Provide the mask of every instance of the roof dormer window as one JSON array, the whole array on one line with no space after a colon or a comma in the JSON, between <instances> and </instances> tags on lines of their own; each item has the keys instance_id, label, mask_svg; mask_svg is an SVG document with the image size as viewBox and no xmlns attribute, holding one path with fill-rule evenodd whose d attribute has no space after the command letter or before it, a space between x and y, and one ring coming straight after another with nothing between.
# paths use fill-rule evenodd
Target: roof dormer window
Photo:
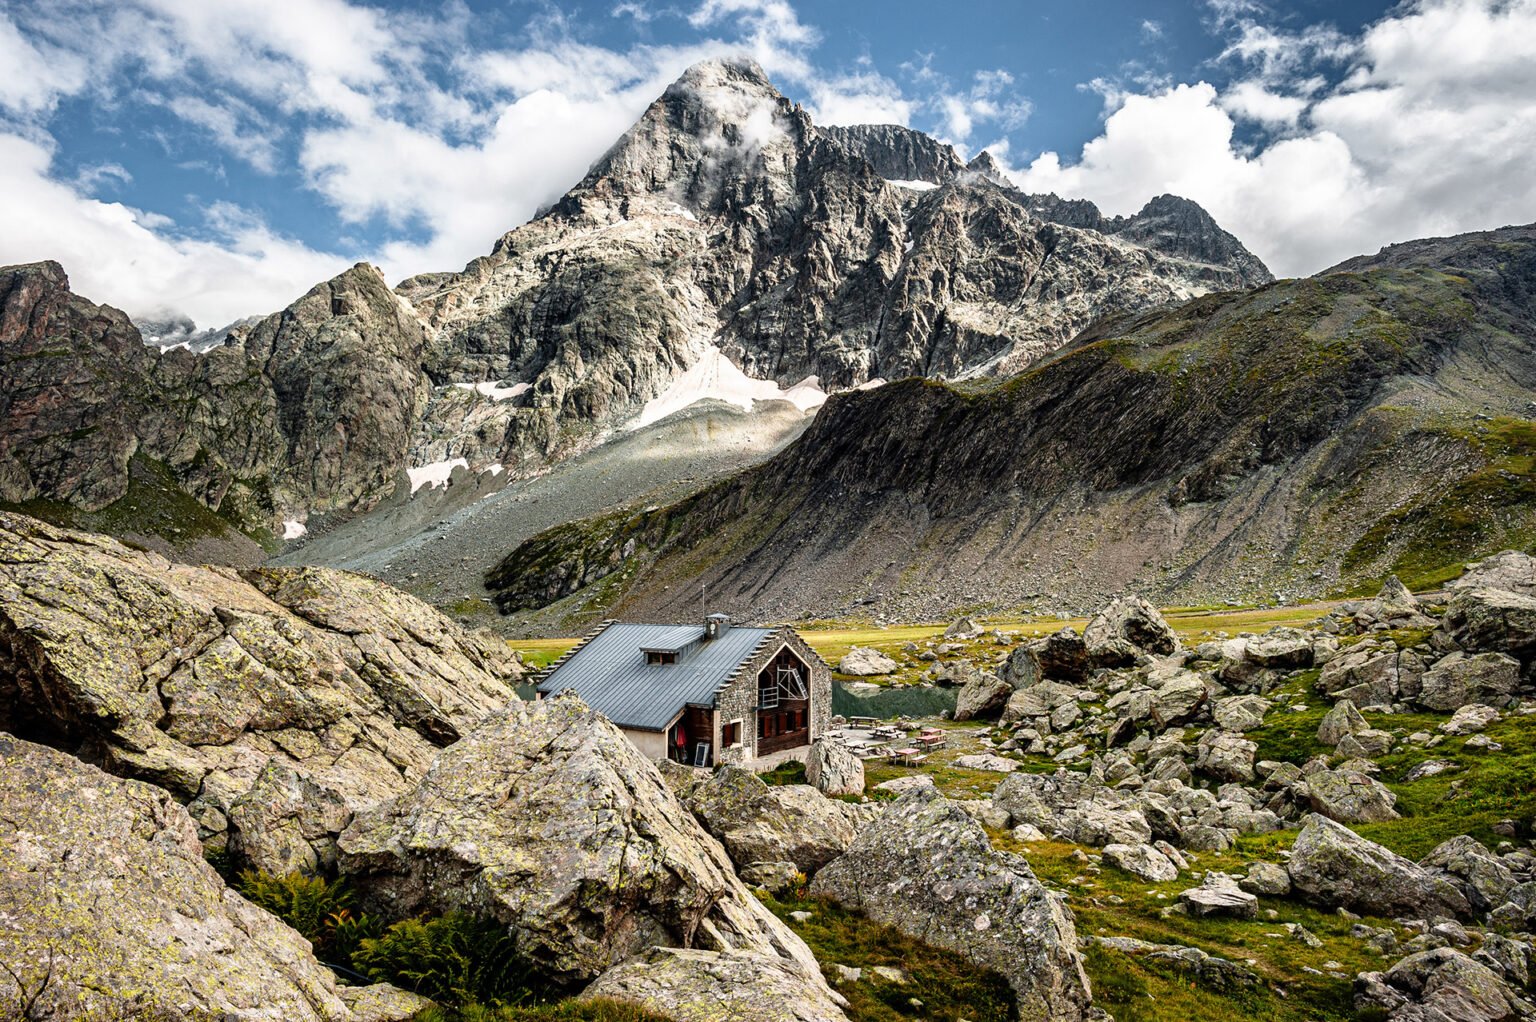
<instances>
[{"instance_id":1,"label":"roof dormer window","mask_svg":"<svg viewBox=\"0 0 1536 1022\"><path fill-rule=\"evenodd\" d=\"M677 663L677 653L673 651L651 650L645 651L646 661L647 665L668 665Z\"/></svg>"}]
</instances>

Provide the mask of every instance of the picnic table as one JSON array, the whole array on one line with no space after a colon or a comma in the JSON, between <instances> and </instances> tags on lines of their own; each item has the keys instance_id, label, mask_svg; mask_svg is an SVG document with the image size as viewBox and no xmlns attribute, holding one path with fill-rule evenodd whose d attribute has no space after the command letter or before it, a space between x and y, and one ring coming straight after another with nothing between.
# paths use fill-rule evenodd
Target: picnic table
<instances>
[{"instance_id":1,"label":"picnic table","mask_svg":"<svg viewBox=\"0 0 1536 1022\"><path fill-rule=\"evenodd\" d=\"M926 756L917 748L906 748L894 750L890 753L888 761L893 765L916 766L925 760Z\"/></svg>"},{"instance_id":2,"label":"picnic table","mask_svg":"<svg viewBox=\"0 0 1536 1022\"><path fill-rule=\"evenodd\" d=\"M920 735L914 739L914 743L930 750L947 747L947 737L941 733L939 734L926 734Z\"/></svg>"},{"instance_id":3,"label":"picnic table","mask_svg":"<svg viewBox=\"0 0 1536 1022\"><path fill-rule=\"evenodd\" d=\"M877 718L871 717L852 716L847 718L848 724L850 726L862 729L871 729L876 727L879 722Z\"/></svg>"}]
</instances>

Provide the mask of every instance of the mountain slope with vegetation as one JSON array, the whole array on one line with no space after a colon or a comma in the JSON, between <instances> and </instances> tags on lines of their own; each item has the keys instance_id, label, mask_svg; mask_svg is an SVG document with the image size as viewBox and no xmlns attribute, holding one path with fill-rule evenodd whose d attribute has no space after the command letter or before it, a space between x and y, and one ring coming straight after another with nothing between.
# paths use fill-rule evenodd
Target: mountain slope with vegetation
<instances>
[{"instance_id":1,"label":"mountain slope with vegetation","mask_svg":"<svg viewBox=\"0 0 1536 1022\"><path fill-rule=\"evenodd\" d=\"M1128 586L1181 603L1315 596L1372 584L1395 570L1420 587L1442 583L1464 559L1536 540L1530 457L1536 453L1529 397L1536 375L1536 228L1522 227L1420 243L1314 277L1199 298L1175 308L1102 321L1053 358L995 385L949 386L917 378L833 399L802 438L772 461L669 508L619 512L553 529L512 551L487 580L504 612L546 607L567 617L684 613L704 585L713 603L752 618L805 618L866 611L907 618L965 607L1080 607Z\"/></svg>"}]
</instances>

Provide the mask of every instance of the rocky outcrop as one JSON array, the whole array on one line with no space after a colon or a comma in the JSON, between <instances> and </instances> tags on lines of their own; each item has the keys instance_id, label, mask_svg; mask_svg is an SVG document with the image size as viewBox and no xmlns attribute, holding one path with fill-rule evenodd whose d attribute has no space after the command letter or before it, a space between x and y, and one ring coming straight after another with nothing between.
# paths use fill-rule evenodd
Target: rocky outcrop
<instances>
[{"instance_id":1,"label":"rocky outcrop","mask_svg":"<svg viewBox=\"0 0 1536 1022\"><path fill-rule=\"evenodd\" d=\"M828 798L811 785L769 786L752 772L734 767L721 767L707 780L691 788L684 803L701 824L723 843L732 860L740 866L767 861L789 861L808 876L846 851L867 814L861 808Z\"/></svg>"},{"instance_id":2,"label":"rocky outcrop","mask_svg":"<svg viewBox=\"0 0 1536 1022\"><path fill-rule=\"evenodd\" d=\"M405 794L357 815L340 840L340 870L358 886L366 904L390 918L456 909L499 920L515 933L520 951L552 982L582 984L656 945L783 958L801 970L812 987L821 981L809 949L742 886L724 849L689 815L649 761L611 723L570 695L534 703L521 703L492 716L458 742L442 751L418 784Z\"/></svg>"},{"instance_id":3,"label":"rocky outcrop","mask_svg":"<svg viewBox=\"0 0 1536 1022\"><path fill-rule=\"evenodd\" d=\"M113 777L66 754L0 732L0 928L0 1015L19 1019L208 1017L250 1022L280 1018L297 1022L383 1022L413 1018L429 1002L391 987L341 988L298 933L233 892L204 860L196 824L166 791L145 783Z\"/></svg>"},{"instance_id":4,"label":"rocky outcrop","mask_svg":"<svg viewBox=\"0 0 1536 1022\"><path fill-rule=\"evenodd\" d=\"M1138 596L1128 595L1117 598L1097 613L1087 624L1083 637L1090 657L1102 665L1119 665L1125 663L1128 654L1133 660L1135 651L1164 656L1171 654L1179 647L1177 636L1154 606Z\"/></svg>"},{"instance_id":5,"label":"rocky outcrop","mask_svg":"<svg viewBox=\"0 0 1536 1022\"><path fill-rule=\"evenodd\" d=\"M1536 1015L1536 1006L1519 995L1494 970L1453 948L1439 948L1409 955L1384 972L1362 973L1355 982L1355 1008L1377 1010L1387 1022L1513 1022Z\"/></svg>"},{"instance_id":6,"label":"rocky outcrop","mask_svg":"<svg viewBox=\"0 0 1536 1022\"><path fill-rule=\"evenodd\" d=\"M426 770L437 746L453 741L484 714L513 700L521 669L504 644L465 631L418 601L372 580L326 569L261 569L245 572L180 565L102 537L58 529L20 515L0 514L0 728L78 753L113 772L158 784L187 805L210 848L229 847L240 863L274 872L313 871L335 861L335 837L355 809L402 792Z\"/></svg>"},{"instance_id":7,"label":"rocky outcrop","mask_svg":"<svg viewBox=\"0 0 1536 1022\"><path fill-rule=\"evenodd\" d=\"M238 331L204 353L149 348L123 313L73 294L59 264L52 262L0 268L0 501L46 499L89 511L104 509L126 497L134 457L149 459L168 473L166 502L178 490L238 527L280 530L279 522L325 511L367 508L391 491L406 463L410 435L426 404L425 328L410 307L393 294L376 268L362 264L316 287L287 309ZM179 548L187 539L156 523L153 508L143 501L122 506L108 522L125 533L150 534Z\"/></svg>"},{"instance_id":8,"label":"rocky outcrop","mask_svg":"<svg viewBox=\"0 0 1536 1022\"><path fill-rule=\"evenodd\" d=\"M712 951L658 947L615 966L587 987L581 998L611 998L634 1003L679 1022L835 1022L844 1019L843 999L818 979L810 983L797 963L778 957L735 951Z\"/></svg>"},{"instance_id":9,"label":"rocky outcrop","mask_svg":"<svg viewBox=\"0 0 1536 1022\"><path fill-rule=\"evenodd\" d=\"M1448 588L1453 590L1482 588L1503 590L1536 596L1536 559L1529 554L1513 550L1507 550L1467 565L1463 575L1448 584Z\"/></svg>"},{"instance_id":10,"label":"rocky outcrop","mask_svg":"<svg viewBox=\"0 0 1536 1022\"><path fill-rule=\"evenodd\" d=\"M956 952L976 964L1004 975L1016 994L1019 1018L1031 1022L1086 1019L1091 995L1078 952L1072 915L1034 876L1023 857L993 850L985 831L964 810L929 787L906 794L860 834L848 853L824 868L812 882L812 893L826 895L926 943Z\"/></svg>"},{"instance_id":11,"label":"rocky outcrop","mask_svg":"<svg viewBox=\"0 0 1536 1022\"><path fill-rule=\"evenodd\" d=\"M1357 912L1380 916L1441 917L1468 917L1472 907L1458 887L1444 876L1423 867L1355 834L1352 830L1321 815L1310 816L1295 842L1288 866L1294 891L1305 898L1330 908L1342 906Z\"/></svg>"}]
</instances>

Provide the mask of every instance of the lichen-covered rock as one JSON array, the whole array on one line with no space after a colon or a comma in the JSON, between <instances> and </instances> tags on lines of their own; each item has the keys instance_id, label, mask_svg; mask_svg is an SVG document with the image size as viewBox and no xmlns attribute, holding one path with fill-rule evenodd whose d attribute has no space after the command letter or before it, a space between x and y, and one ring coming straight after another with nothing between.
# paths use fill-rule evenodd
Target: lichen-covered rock
<instances>
[{"instance_id":1,"label":"lichen-covered rock","mask_svg":"<svg viewBox=\"0 0 1536 1022\"><path fill-rule=\"evenodd\" d=\"M1066 841L1098 847L1114 844L1140 845L1150 842L1154 833L1141 807L1133 797L1094 783L1081 775L1059 770L1055 775L1016 772L1003 779L993 793L993 801L1008 812L1012 825L1031 824Z\"/></svg>"},{"instance_id":2,"label":"lichen-covered rock","mask_svg":"<svg viewBox=\"0 0 1536 1022\"><path fill-rule=\"evenodd\" d=\"M1310 815L1295 842L1288 866L1294 892L1326 908L1344 907L1361 913L1391 917L1402 915L1418 918L1429 916L1469 917L1472 909L1464 894L1443 874L1426 869L1355 833L1350 829L1323 816Z\"/></svg>"},{"instance_id":3,"label":"lichen-covered rock","mask_svg":"<svg viewBox=\"0 0 1536 1022\"><path fill-rule=\"evenodd\" d=\"M1311 667L1313 662L1313 636L1308 632L1292 627L1277 627L1248 643L1245 652L1247 659L1263 667L1284 670Z\"/></svg>"},{"instance_id":4,"label":"lichen-covered rock","mask_svg":"<svg viewBox=\"0 0 1536 1022\"><path fill-rule=\"evenodd\" d=\"M909 792L862 832L848 853L824 868L812 882L812 892L830 897L932 945L954 951L974 963L1003 974L1015 991L1020 1019L1030 1022L1074 1022L1085 1018L1091 1001L1070 911L1037 881L1023 857L993 849L984 830L965 811L930 788Z\"/></svg>"},{"instance_id":5,"label":"lichen-covered rock","mask_svg":"<svg viewBox=\"0 0 1536 1022\"><path fill-rule=\"evenodd\" d=\"M1536 558L1527 553L1513 550L1506 550L1468 565L1463 575L1447 584L1451 590L1484 588L1504 590L1536 596Z\"/></svg>"},{"instance_id":6,"label":"lichen-covered rock","mask_svg":"<svg viewBox=\"0 0 1536 1022\"><path fill-rule=\"evenodd\" d=\"M423 999L387 986L362 988L363 997L345 998L302 936L229 889L204 859L195 824L165 791L141 782L113 777L70 756L0 732L0 936L0 1011L9 1011L34 993L38 997L26 1017L40 1019L217 1017L235 1022L375 1022L409 1019L428 1005Z\"/></svg>"},{"instance_id":7,"label":"lichen-covered rock","mask_svg":"<svg viewBox=\"0 0 1536 1022\"><path fill-rule=\"evenodd\" d=\"M74 748L112 772L157 783L187 804L212 848L231 842L245 864L276 873L333 862L335 836L354 810L401 792L428 767L436 746L451 741L483 714L514 699L521 668L503 643L471 634L419 601L370 579L327 569L260 569L247 572L177 564L99 536L58 529L21 515L0 514L0 728Z\"/></svg>"},{"instance_id":8,"label":"lichen-covered rock","mask_svg":"<svg viewBox=\"0 0 1536 1022\"><path fill-rule=\"evenodd\" d=\"M862 760L847 748L837 743L824 739L818 739L812 746L807 756L805 765L806 781L826 796L863 795L865 783L865 773Z\"/></svg>"},{"instance_id":9,"label":"lichen-covered rock","mask_svg":"<svg viewBox=\"0 0 1536 1022\"><path fill-rule=\"evenodd\" d=\"M1363 973L1355 981L1355 1005L1360 1011L1371 1007L1383 1013L1386 1022L1515 1022L1536 1016L1536 1005L1524 999L1487 966L1452 948L1440 948L1411 954L1384 972Z\"/></svg>"},{"instance_id":10,"label":"lichen-covered rock","mask_svg":"<svg viewBox=\"0 0 1536 1022\"><path fill-rule=\"evenodd\" d=\"M1084 639L1091 657L1112 662L1120 660L1117 643L1123 642L1146 653L1164 656L1174 653L1179 644L1176 634L1153 605L1137 595L1120 596L1098 612L1089 622L1084 631Z\"/></svg>"},{"instance_id":11,"label":"lichen-covered rock","mask_svg":"<svg viewBox=\"0 0 1536 1022\"><path fill-rule=\"evenodd\" d=\"M1105 846L1102 853L1103 861L1148 882L1163 882L1177 879L1179 870L1169 858L1151 845L1138 845L1110 844Z\"/></svg>"},{"instance_id":12,"label":"lichen-covered rock","mask_svg":"<svg viewBox=\"0 0 1536 1022\"><path fill-rule=\"evenodd\" d=\"M1317 733L1318 741L1324 745L1337 746L1344 736L1366 730L1370 726L1350 699L1340 699L1324 716L1320 722Z\"/></svg>"},{"instance_id":13,"label":"lichen-covered rock","mask_svg":"<svg viewBox=\"0 0 1536 1022\"><path fill-rule=\"evenodd\" d=\"M1453 712L1470 703L1479 703L1496 707L1506 706L1515 696L1520 684L1520 663L1511 656L1495 652L1470 655L1456 651L1439 660L1423 676L1416 702L1426 709L1443 712Z\"/></svg>"},{"instance_id":14,"label":"lichen-covered rock","mask_svg":"<svg viewBox=\"0 0 1536 1022\"><path fill-rule=\"evenodd\" d=\"M1258 745L1240 735L1213 730L1203 736L1197 747L1196 768L1222 781L1243 782L1253 781L1255 775L1254 763Z\"/></svg>"},{"instance_id":15,"label":"lichen-covered rock","mask_svg":"<svg viewBox=\"0 0 1536 1022\"><path fill-rule=\"evenodd\" d=\"M1444 870L1458 880L1475 908L1487 912L1503 904L1518 882L1513 872L1491 852L1474 838L1467 835L1459 835L1443 842L1422 859L1420 865Z\"/></svg>"},{"instance_id":16,"label":"lichen-covered rock","mask_svg":"<svg viewBox=\"0 0 1536 1022\"><path fill-rule=\"evenodd\" d=\"M859 808L827 797L810 785L768 785L750 771L723 766L708 780L694 787L684 802L700 823L723 843L732 860L740 866L757 861L789 861L809 875L843 853L854 839L863 811Z\"/></svg>"},{"instance_id":17,"label":"lichen-covered rock","mask_svg":"<svg viewBox=\"0 0 1536 1022\"><path fill-rule=\"evenodd\" d=\"M1310 774L1291 788L1294 794L1315 812L1341 823L1381 822L1400 818L1394 808L1396 796L1392 791L1369 776L1354 770L1341 769L1337 770L1320 770Z\"/></svg>"},{"instance_id":18,"label":"lichen-covered rock","mask_svg":"<svg viewBox=\"0 0 1536 1022\"><path fill-rule=\"evenodd\" d=\"M819 975L810 980L798 964L787 959L748 952L657 947L625 961L604 973L584 990L580 999L609 998L635 1003L678 1022L841 1022L845 1000L826 986Z\"/></svg>"},{"instance_id":19,"label":"lichen-covered rock","mask_svg":"<svg viewBox=\"0 0 1536 1022\"><path fill-rule=\"evenodd\" d=\"M1380 647L1367 640L1332 659L1321 671L1317 685L1318 690L1334 699L1348 699L1358 707L1388 707L1401 697L1410 699L1417 696L1424 665L1419 656L1411 651Z\"/></svg>"},{"instance_id":20,"label":"lichen-covered rock","mask_svg":"<svg viewBox=\"0 0 1536 1022\"><path fill-rule=\"evenodd\" d=\"M1264 718L1273 705L1269 700L1254 694L1248 694L1222 698L1215 701L1212 708L1212 715L1215 723L1225 731L1240 733L1250 731L1262 726Z\"/></svg>"},{"instance_id":21,"label":"lichen-covered rock","mask_svg":"<svg viewBox=\"0 0 1536 1022\"><path fill-rule=\"evenodd\" d=\"M341 872L353 878L368 906L389 917L457 909L500 920L515 934L519 949L547 976L567 984L591 979L653 945L742 952L787 958L817 976L815 961L804 944L746 890L721 845L698 824L668 788L657 769L612 724L572 695L534 703L518 703L493 716L443 752L412 791L357 816L339 840Z\"/></svg>"}]
</instances>

